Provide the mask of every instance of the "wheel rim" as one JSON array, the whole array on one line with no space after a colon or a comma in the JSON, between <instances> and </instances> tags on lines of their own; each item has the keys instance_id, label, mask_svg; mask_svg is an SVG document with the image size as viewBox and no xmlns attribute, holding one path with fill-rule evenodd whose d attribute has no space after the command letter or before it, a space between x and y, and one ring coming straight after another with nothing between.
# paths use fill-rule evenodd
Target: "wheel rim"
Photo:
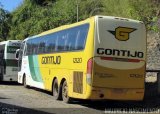
<instances>
[{"instance_id":1,"label":"wheel rim","mask_svg":"<svg viewBox=\"0 0 160 114\"><path fill-rule=\"evenodd\" d=\"M68 88L66 84L65 83L63 90L63 98L66 99L67 99L68 95L68 89L67 91Z\"/></svg>"},{"instance_id":2,"label":"wheel rim","mask_svg":"<svg viewBox=\"0 0 160 114\"><path fill-rule=\"evenodd\" d=\"M58 85L56 83L54 86L53 92L54 91L53 95L56 96L58 95Z\"/></svg>"}]
</instances>

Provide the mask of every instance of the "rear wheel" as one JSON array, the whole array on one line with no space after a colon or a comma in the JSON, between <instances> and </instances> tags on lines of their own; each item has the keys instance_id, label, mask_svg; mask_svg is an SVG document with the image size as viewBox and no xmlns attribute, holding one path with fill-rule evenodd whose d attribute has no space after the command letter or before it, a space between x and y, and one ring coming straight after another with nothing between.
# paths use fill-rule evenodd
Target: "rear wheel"
<instances>
[{"instance_id":1,"label":"rear wheel","mask_svg":"<svg viewBox=\"0 0 160 114\"><path fill-rule=\"evenodd\" d=\"M0 68L0 81L4 80L3 79L3 70L4 69Z\"/></svg>"},{"instance_id":2,"label":"rear wheel","mask_svg":"<svg viewBox=\"0 0 160 114\"><path fill-rule=\"evenodd\" d=\"M157 94L160 95L160 73L158 71L157 76Z\"/></svg>"},{"instance_id":3,"label":"rear wheel","mask_svg":"<svg viewBox=\"0 0 160 114\"><path fill-rule=\"evenodd\" d=\"M64 81L62 88L62 98L64 102L69 103L70 103L72 99L68 96L68 86L66 81Z\"/></svg>"},{"instance_id":4,"label":"rear wheel","mask_svg":"<svg viewBox=\"0 0 160 114\"><path fill-rule=\"evenodd\" d=\"M53 83L53 85L52 90L54 99L59 100L61 99L60 90L58 86L58 80L56 78Z\"/></svg>"}]
</instances>

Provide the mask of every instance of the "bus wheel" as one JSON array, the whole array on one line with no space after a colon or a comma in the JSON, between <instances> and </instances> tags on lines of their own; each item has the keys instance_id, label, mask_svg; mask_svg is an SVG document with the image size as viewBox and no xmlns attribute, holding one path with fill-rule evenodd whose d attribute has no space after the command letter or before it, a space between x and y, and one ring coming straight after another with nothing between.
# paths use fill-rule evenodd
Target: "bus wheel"
<instances>
[{"instance_id":1,"label":"bus wheel","mask_svg":"<svg viewBox=\"0 0 160 114\"><path fill-rule=\"evenodd\" d=\"M58 80L56 78L53 83L53 85L52 90L54 99L59 100L61 99L60 93L58 85Z\"/></svg>"},{"instance_id":2,"label":"bus wheel","mask_svg":"<svg viewBox=\"0 0 160 114\"><path fill-rule=\"evenodd\" d=\"M26 89L28 87L26 83L26 76L24 74L23 79L23 84Z\"/></svg>"},{"instance_id":3,"label":"bus wheel","mask_svg":"<svg viewBox=\"0 0 160 114\"><path fill-rule=\"evenodd\" d=\"M3 79L3 74L0 74L0 81L4 80Z\"/></svg>"},{"instance_id":4,"label":"bus wheel","mask_svg":"<svg viewBox=\"0 0 160 114\"><path fill-rule=\"evenodd\" d=\"M3 75L0 75L0 81L4 80L3 79Z\"/></svg>"},{"instance_id":5,"label":"bus wheel","mask_svg":"<svg viewBox=\"0 0 160 114\"><path fill-rule=\"evenodd\" d=\"M1 71L0 76L0 81L3 81L3 70L4 69L0 68L0 73Z\"/></svg>"},{"instance_id":6,"label":"bus wheel","mask_svg":"<svg viewBox=\"0 0 160 114\"><path fill-rule=\"evenodd\" d=\"M69 103L71 102L71 99L68 95L68 86L66 81L64 81L62 88L62 98L64 102Z\"/></svg>"},{"instance_id":7,"label":"bus wheel","mask_svg":"<svg viewBox=\"0 0 160 114\"><path fill-rule=\"evenodd\" d=\"M157 94L160 95L160 72L158 72L157 75Z\"/></svg>"}]
</instances>

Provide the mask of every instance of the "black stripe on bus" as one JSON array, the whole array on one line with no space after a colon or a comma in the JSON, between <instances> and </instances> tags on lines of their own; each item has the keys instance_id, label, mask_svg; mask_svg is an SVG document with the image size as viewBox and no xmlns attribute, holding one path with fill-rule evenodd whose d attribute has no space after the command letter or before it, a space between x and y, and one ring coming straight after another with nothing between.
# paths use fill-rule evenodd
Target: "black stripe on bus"
<instances>
[{"instance_id":1,"label":"black stripe on bus","mask_svg":"<svg viewBox=\"0 0 160 114\"><path fill-rule=\"evenodd\" d=\"M18 61L17 60L13 60L7 59L6 61L5 59L6 65L7 66L18 67Z\"/></svg>"}]
</instances>

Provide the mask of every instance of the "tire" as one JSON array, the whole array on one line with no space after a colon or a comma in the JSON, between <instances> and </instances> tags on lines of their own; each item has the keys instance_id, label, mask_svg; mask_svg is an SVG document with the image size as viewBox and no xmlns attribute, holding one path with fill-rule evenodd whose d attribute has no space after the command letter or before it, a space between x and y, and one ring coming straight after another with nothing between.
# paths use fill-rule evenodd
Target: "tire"
<instances>
[{"instance_id":1,"label":"tire","mask_svg":"<svg viewBox=\"0 0 160 114\"><path fill-rule=\"evenodd\" d=\"M60 88L58 86L58 81L59 80L55 79L52 86L52 90L53 98L56 100L61 100L62 98L60 92Z\"/></svg>"},{"instance_id":2,"label":"tire","mask_svg":"<svg viewBox=\"0 0 160 114\"><path fill-rule=\"evenodd\" d=\"M0 81L3 81L3 74L0 74Z\"/></svg>"},{"instance_id":3,"label":"tire","mask_svg":"<svg viewBox=\"0 0 160 114\"><path fill-rule=\"evenodd\" d=\"M24 74L23 79L23 85L25 88L29 88L28 87L26 83L26 76Z\"/></svg>"},{"instance_id":4,"label":"tire","mask_svg":"<svg viewBox=\"0 0 160 114\"><path fill-rule=\"evenodd\" d=\"M1 81L3 81L3 69L1 67L0 71L1 69L0 80Z\"/></svg>"},{"instance_id":5,"label":"tire","mask_svg":"<svg viewBox=\"0 0 160 114\"><path fill-rule=\"evenodd\" d=\"M158 72L157 75L157 94L160 95L160 72Z\"/></svg>"},{"instance_id":6,"label":"tire","mask_svg":"<svg viewBox=\"0 0 160 114\"><path fill-rule=\"evenodd\" d=\"M0 82L3 81L3 75L1 73L0 78Z\"/></svg>"},{"instance_id":7,"label":"tire","mask_svg":"<svg viewBox=\"0 0 160 114\"><path fill-rule=\"evenodd\" d=\"M64 81L62 88L62 98L65 103L70 103L72 101L71 97L68 96L68 86L66 81Z\"/></svg>"}]
</instances>

